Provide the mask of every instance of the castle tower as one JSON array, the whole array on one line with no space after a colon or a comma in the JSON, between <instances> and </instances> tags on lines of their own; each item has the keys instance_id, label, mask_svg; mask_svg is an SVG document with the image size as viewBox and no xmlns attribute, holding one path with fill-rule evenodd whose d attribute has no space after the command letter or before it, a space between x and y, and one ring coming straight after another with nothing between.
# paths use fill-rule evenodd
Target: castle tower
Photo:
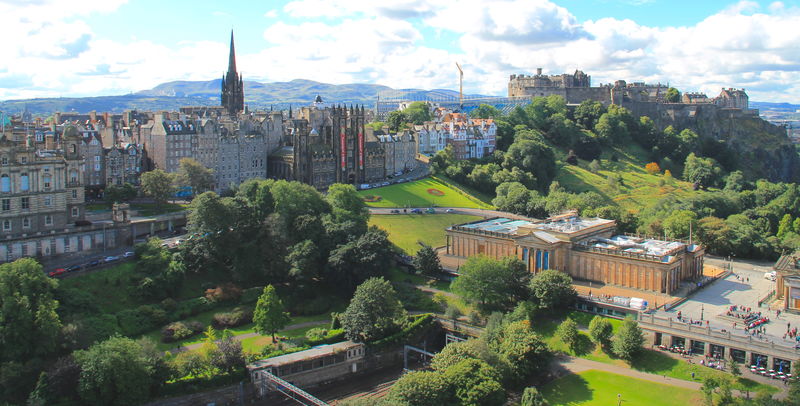
<instances>
[{"instance_id":1,"label":"castle tower","mask_svg":"<svg viewBox=\"0 0 800 406\"><path fill-rule=\"evenodd\" d=\"M235 51L233 30L231 34L229 61L229 65L227 73L222 77L221 105L226 108L229 114L233 116L244 110L244 101L243 80L241 75L237 73L236 68Z\"/></svg>"}]
</instances>

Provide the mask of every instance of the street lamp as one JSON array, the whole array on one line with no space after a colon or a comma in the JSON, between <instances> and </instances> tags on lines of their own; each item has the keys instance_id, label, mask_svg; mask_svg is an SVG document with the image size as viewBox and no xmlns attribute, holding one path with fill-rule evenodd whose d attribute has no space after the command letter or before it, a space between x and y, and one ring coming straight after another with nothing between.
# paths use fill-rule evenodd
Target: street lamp
<instances>
[{"instance_id":1,"label":"street lamp","mask_svg":"<svg viewBox=\"0 0 800 406\"><path fill-rule=\"evenodd\" d=\"M705 305L701 304L701 318L700 318L702 322L704 319L704 306Z\"/></svg>"},{"instance_id":2,"label":"street lamp","mask_svg":"<svg viewBox=\"0 0 800 406\"><path fill-rule=\"evenodd\" d=\"M619 394L617 395L618 399L618 406L622 405L621 404L621 394Z\"/></svg>"}]
</instances>

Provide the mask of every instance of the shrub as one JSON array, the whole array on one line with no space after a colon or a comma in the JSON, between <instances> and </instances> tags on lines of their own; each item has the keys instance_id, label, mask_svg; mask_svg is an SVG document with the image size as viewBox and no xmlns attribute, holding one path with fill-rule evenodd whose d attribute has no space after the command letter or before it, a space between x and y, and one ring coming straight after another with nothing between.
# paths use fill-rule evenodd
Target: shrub
<instances>
[{"instance_id":1,"label":"shrub","mask_svg":"<svg viewBox=\"0 0 800 406\"><path fill-rule=\"evenodd\" d=\"M166 343L176 341L190 337L203 331L204 327L202 323L195 321L191 322L177 322L171 323L163 328L161 332L162 334L162 341Z\"/></svg>"},{"instance_id":2,"label":"shrub","mask_svg":"<svg viewBox=\"0 0 800 406\"><path fill-rule=\"evenodd\" d=\"M70 314L95 314L99 313L99 308L97 304L96 299L91 293L80 289L72 288L68 288L64 289L58 289L56 292L56 298L59 302L59 312L63 311Z\"/></svg>"},{"instance_id":3,"label":"shrub","mask_svg":"<svg viewBox=\"0 0 800 406\"><path fill-rule=\"evenodd\" d=\"M214 307L214 303L209 301L204 297L200 297L192 299L186 300L179 303L176 310L176 318L181 319L192 316L196 315L204 311L210 310Z\"/></svg>"},{"instance_id":4,"label":"shrub","mask_svg":"<svg viewBox=\"0 0 800 406\"><path fill-rule=\"evenodd\" d=\"M653 175L661 172L661 169L657 162L652 162L645 165L645 169L649 174Z\"/></svg>"},{"instance_id":5,"label":"shrub","mask_svg":"<svg viewBox=\"0 0 800 406\"><path fill-rule=\"evenodd\" d=\"M319 340L323 338L327 335L328 331L327 329L321 328L314 328L309 330L308 330L305 335L306 339L310 341Z\"/></svg>"},{"instance_id":6,"label":"shrub","mask_svg":"<svg viewBox=\"0 0 800 406\"><path fill-rule=\"evenodd\" d=\"M342 329L331 329L333 330L328 330L326 334L320 338L316 340L307 340L307 345L312 346L340 342L344 340L345 331Z\"/></svg>"},{"instance_id":7,"label":"shrub","mask_svg":"<svg viewBox=\"0 0 800 406\"><path fill-rule=\"evenodd\" d=\"M206 289L204 297L211 302L221 302L237 300L241 297L242 293L242 289L235 285L231 283L227 283L212 289Z\"/></svg>"},{"instance_id":8,"label":"shrub","mask_svg":"<svg viewBox=\"0 0 800 406\"><path fill-rule=\"evenodd\" d=\"M165 310L158 306L154 305L142 305L137 308L137 310L142 316L148 320L150 325L159 325L167 322L167 314Z\"/></svg>"},{"instance_id":9,"label":"shrub","mask_svg":"<svg viewBox=\"0 0 800 406\"><path fill-rule=\"evenodd\" d=\"M330 297L323 296L319 296L309 300L299 300L290 307L292 314L303 316L308 315L316 315L329 311L332 301Z\"/></svg>"},{"instance_id":10,"label":"shrub","mask_svg":"<svg viewBox=\"0 0 800 406\"><path fill-rule=\"evenodd\" d=\"M121 311L116 314L118 324L123 335L130 336L135 336L147 332L162 323L166 320L165 313L163 310L155 308L151 306L141 306L136 309L129 309Z\"/></svg>"},{"instance_id":11,"label":"shrub","mask_svg":"<svg viewBox=\"0 0 800 406\"><path fill-rule=\"evenodd\" d=\"M252 322L253 313L249 309L238 307L229 312L215 313L212 320L212 325L214 328L221 329L239 326L245 324Z\"/></svg>"},{"instance_id":12,"label":"shrub","mask_svg":"<svg viewBox=\"0 0 800 406\"><path fill-rule=\"evenodd\" d=\"M570 150L565 160L568 164L575 165L579 164L578 163L578 158L574 151Z\"/></svg>"},{"instance_id":13,"label":"shrub","mask_svg":"<svg viewBox=\"0 0 800 406\"><path fill-rule=\"evenodd\" d=\"M161 306L164 310L169 311L174 311L177 307L177 303L174 299L170 298L168 298L161 301Z\"/></svg>"},{"instance_id":14,"label":"shrub","mask_svg":"<svg viewBox=\"0 0 800 406\"><path fill-rule=\"evenodd\" d=\"M257 302L259 297L263 291L264 286L255 286L257 287L248 288L243 290L240 299L240 304L249 304Z\"/></svg>"},{"instance_id":15,"label":"shrub","mask_svg":"<svg viewBox=\"0 0 800 406\"><path fill-rule=\"evenodd\" d=\"M462 313L458 307L450 305L448 305L444 313L446 318L453 319L455 319L459 317Z\"/></svg>"},{"instance_id":16,"label":"shrub","mask_svg":"<svg viewBox=\"0 0 800 406\"><path fill-rule=\"evenodd\" d=\"M79 323L79 327L88 338L85 340L89 343L97 341L101 341L120 332L119 324L116 317L111 314L101 314L101 315L85 318Z\"/></svg>"}]
</instances>

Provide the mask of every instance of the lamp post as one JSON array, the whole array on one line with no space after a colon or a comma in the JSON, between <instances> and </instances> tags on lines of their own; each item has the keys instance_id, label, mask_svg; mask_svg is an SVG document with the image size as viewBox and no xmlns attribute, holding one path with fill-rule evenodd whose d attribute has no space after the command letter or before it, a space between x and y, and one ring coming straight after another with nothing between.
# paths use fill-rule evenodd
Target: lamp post
<instances>
[{"instance_id":1,"label":"lamp post","mask_svg":"<svg viewBox=\"0 0 800 406\"><path fill-rule=\"evenodd\" d=\"M705 305L701 304L701 316L700 320L703 321L704 319L704 306Z\"/></svg>"},{"instance_id":2,"label":"lamp post","mask_svg":"<svg viewBox=\"0 0 800 406\"><path fill-rule=\"evenodd\" d=\"M618 406L622 405L621 404L621 394L618 393L617 398L618 396Z\"/></svg>"}]
</instances>

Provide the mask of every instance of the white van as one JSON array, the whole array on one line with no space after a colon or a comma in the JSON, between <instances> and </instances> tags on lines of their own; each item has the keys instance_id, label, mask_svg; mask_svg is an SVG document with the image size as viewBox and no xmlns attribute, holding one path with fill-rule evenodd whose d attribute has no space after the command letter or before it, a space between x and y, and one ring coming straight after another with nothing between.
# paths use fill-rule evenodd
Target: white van
<instances>
[{"instance_id":1,"label":"white van","mask_svg":"<svg viewBox=\"0 0 800 406\"><path fill-rule=\"evenodd\" d=\"M777 276L775 271L773 271L771 272L765 273L764 278L771 281L775 281Z\"/></svg>"}]
</instances>

